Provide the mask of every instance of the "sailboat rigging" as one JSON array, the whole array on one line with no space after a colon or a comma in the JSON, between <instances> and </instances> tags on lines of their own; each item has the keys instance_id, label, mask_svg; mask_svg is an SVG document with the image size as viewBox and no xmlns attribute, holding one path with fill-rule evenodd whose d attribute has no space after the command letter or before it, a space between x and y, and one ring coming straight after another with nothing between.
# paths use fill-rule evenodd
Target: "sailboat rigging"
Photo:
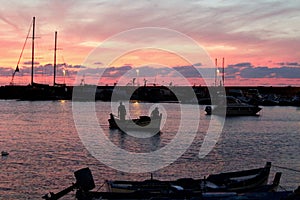
<instances>
[{"instance_id":1,"label":"sailboat rigging","mask_svg":"<svg viewBox=\"0 0 300 200\"><path fill-rule=\"evenodd\" d=\"M57 65L56 61L57 45L57 31L55 31L54 57L53 70L54 70L53 77L53 87L48 84L40 84L34 82L34 76L35 54L35 39L37 38L35 35L35 18L34 16L28 32L15 70L12 75L12 79L10 83L9 87L5 87L6 93L9 99L30 100L30 101L37 100L52 100L71 99L71 91L66 85L64 80L64 84L60 84L56 83L56 75ZM30 83L26 86L18 86L13 83L16 72L20 71L19 67L27 42L30 37L31 39L31 78ZM30 34L32 30L32 37Z\"/></svg>"},{"instance_id":2,"label":"sailboat rigging","mask_svg":"<svg viewBox=\"0 0 300 200\"><path fill-rule=\"evenodd\" d=\"M31 75L30 86L35 86L42 85L44 84L39 84L34 82L34 73L35 55L35 38L36 40L35 31L35 17L33 17L31 24L29 29L24 43L22 49L21 53L18 60L17 65L12 75L12 79L11 80L10 85L14 85L14 79L16 72L20 72L19 64L20 64L28 39L31 38L32 39L31 54ZM58 47L57 49L57 31L55 31L55 37L54 52L53 71L54 69L53 76L53 86L61 85L63 84L57 84L56 81L56 77L57 65L56 60ZM30 34L32 30L32 36L30 37Z\"/></svg>"},{"instance_id":3,"label":"sailboat rigging","mask_svg":"<svg viewBox=\"0 0 300 200\"><path fill-rule=\"evenodd\" d=\"M10 84L11 85L15 84L13 83L14 79L15 73L20 71L19 69L19 65L22 57L23 55L24 50L26 46L28 38L29 38L29 34L30 34L33 23L30 23L30 25L27 35L25 39L25 41L22 48L19 58L17 63L16 68L12 75L12 78Z\"/></svg>"},{"instance_id":4,"label":"sailboat rigging","mask_svg":"<svg viewBox=\"0 0 300 200\"><path fill-rule=\"evenodd\" d=\"M34 67L35 49L35 18L34 16L31 24L26 38L17 64L15 71L13 72L12 79L10 84L13 85L13 83L14 77L16 72L19 72L19 65L25 48L28 38L31 38L32 40L31 60L31 80L30 84L32 87L35 83L34 82ZM32 27L32 37L29 37L29 36L31 29Z\"/></svg>"}]
</instances>

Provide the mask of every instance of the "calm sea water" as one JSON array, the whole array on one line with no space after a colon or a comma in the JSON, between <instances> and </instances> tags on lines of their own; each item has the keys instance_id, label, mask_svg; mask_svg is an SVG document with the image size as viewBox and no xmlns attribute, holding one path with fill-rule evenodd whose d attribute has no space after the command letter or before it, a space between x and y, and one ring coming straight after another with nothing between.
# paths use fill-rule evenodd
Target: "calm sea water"
<instances>
[{"instance_id":1,"label":"calm sea water","mask_svg":"<svg viewBox=\"0 0 300 200\"><path fill-rule=\"evenodd\" d=\"M42 196L50 191L57 192L69 186L75 181L73 172L84 167L89 167L92 171L97 189L108 179L139 180L150 178L150 173L127 173L110 168L93 157L83 144L77 132L72 113L72 102L38 102L16 101L0 101L0 151L9 151L9 156L0 158L0 199L41 199ZM300 170L300 120L300 109L295 107L264 107L259 117L236 117L226 118L225 125L216 145L206 157L200 159L198 155L210 121L210 116L205 115L203 105L198 109L191 105L186 108L190 116L200 113L199 130L190 130L197 132L192 144L179 159L167 166L153 172L154 178L165 180L175 179L184 177L201 178L209 174L264 166L266 161L271 161L273 165ZM164 126L161 135L144 139L138 138L116 131L109 130L107 120L112 107L108 102L96 102L95 107L97 120L101 129L106 137L115 145L128 152L141 153L149 153L168 146L176 135L181 117L179 104L161 104L160 108L167 117L164 122ZM295 189L300 183L300 176L299 172L273 167L271 172L270 181L277 170L283 172L281 186L287 189ZM130 104L130 111L131 117L148 114L154 104ZM73 192L62 199L74 199ZM85 130L87 134L91 131L90 127L86 125ZM84 107L84 102L82 108L82 115L86 115ZM191 136L187 127L186 138ZM143 166L142 159L138 165ZM191 124L194 123L191 117ZM105 188L100 188L101 192Z\"/></svg>"}]
</instances>

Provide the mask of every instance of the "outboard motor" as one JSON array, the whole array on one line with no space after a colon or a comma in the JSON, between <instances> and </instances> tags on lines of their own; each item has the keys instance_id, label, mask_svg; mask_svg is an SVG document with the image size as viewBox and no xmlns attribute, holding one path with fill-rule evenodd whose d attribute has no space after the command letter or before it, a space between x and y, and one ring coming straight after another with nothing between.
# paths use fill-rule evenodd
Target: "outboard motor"
<instances>
[{"instance_id":1,"label":"outboard motor","mask_svg":"<svg viewBox=\"0 0 300 200\"><path fill-rule=\"evenodd\" d=\"M57 200L64 196L73 190L76 189L83 190L81 191L87 192L95 188L95 186L92 174L89 168L84 168L74 172L75 177L76 179L76 183L57 193L56 194L51 192L50 193L43 196L42 198L46 200Z\"/></svg>"},{"instance_id":2,"label":"outboard motor","mask_svg":"<svg viewBox=\"0 0 300 200\"><path fill-rule=\"evenodd\" d=\"M74 172L74 174L76 179L77 189L80 189L86 192L91 190L95 188L95 184L93 178L93 177L89 168L84 168Z\"/></svg>"}]
</instances>

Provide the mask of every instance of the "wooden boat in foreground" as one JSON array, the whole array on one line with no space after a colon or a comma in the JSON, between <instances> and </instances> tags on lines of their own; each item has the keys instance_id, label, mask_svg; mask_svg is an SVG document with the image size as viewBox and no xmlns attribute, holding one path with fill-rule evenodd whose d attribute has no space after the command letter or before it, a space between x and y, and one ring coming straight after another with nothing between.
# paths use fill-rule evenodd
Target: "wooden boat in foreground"
<instances>
[{"instance_id":1,"label":"wooden boat in foreground","mask_svg":"<svg viewBox=\"0 0 300 200\"><path fill-rule=\"evenodd\" d=\"M292 191L267 192L261 192L247 193L239 194L230 192L220 193L209 193L211 192L200 193L186 192L188 191L169 193L153 193L145 192L123 193L97 192L91 192L85 193L82 191L78 191L76 194L76 200L91 200L104 199L111 200L109 199L130 200L128 199L135 200L133 199L139 200L143 199L144 200L156 200L160 199L167 200L209 200L299 200L300 196L296 193Z\"/></svg>"},{"instance_id":2,"label":"wooden boat in foreground","mask_svg":"<svg viewBox=\"0 0 300 200\"><path fill-rule=\"evenodd\" d=\"M213 175L209 175L206 180L206 182L210 182L215 184L216 185L221 188L223 187L224 188L228 191L242 192L247 191L260 186L266 185L268 181L269 175L270 174L271 162L267 162L265 166L266 167L253 169L234 172L222 173Z\"/></svg>"},{"instance_id":3,"label":"wooden boat in foreground","mask_svg":"<svg viewBox=\"0 0 300 200\"><path fill-rule=\"evenodd\" d=\"M121 120L111 113L110 116L110 118L108 120L110 129L118 129L124 132L129 131L137 131L146 132L159 133L160 131L161 122L162 118L162 114L155 118L152 118L148 116L140 116L139 118L133 119L129 119Z\"/></svg>"},{"instance_id":4,"label":"wooden boat in foreground","mask_svg":"<svg viewBox=\"0 0 300 200\"><path fill-rule=\"evenodd\" d=\"M76 199L79 200L112 199L188 199L211 200L288 200L295 200L300 199L300 186L294 191L278 191L270 190L270 185L263 185L255 187L248 191L241 193L230 191L214 191L198 190L194 190L192 186L184 188L184 185L179 185L183 182L187 184L193 185L193 179L180 179L175 181L160 181L151 179L142 182L130 181L119 182L119 184L132 183L139 185L136 189L129 192L114 192L110 191L106 192L91 191L95 188L93 177L89 168L84 168L75 172L76 183L65 189L57 193L51 193L43 196L44 199L49 200L57 200L64 196L73 190L76 190ZM212 175L210 179L214 179L221 180L222 177L226 178L231 177L235 178L244 176L245 179L246 174L250 174L261 170L256 169L250 170L240 171L241 176L237 176L238 172L228 173L224 173ZM272 185L279 185L280 174L277 183L275 180L278 175L277 174ZM268 169L271 163L267 163L266 167L261 169ZM147 187L142 188L142 184ZM225 180L219 182L225 182ZM187 181L191 180L191 182Z\"/></svg>"},{"instance_id":5,"label":"wooden boat in foreground","mask_svg":"<svg viewBox=\"0 0 300 200\"><path fill-rule=\"evenodd\" d=\"M237 193L253 191L270 190L274 190L278 185L280 181L281 175L279 171L274 178L273 184L267 186L268 179L270 173L271 163L267 162L265 166L266 167L247 170L210 175L204 179L200 179L184 178L172 181L161 181L153 179L142 181L106 181L108 192L125 192L144 191L148 191L156 192L162 190L168 190L177 189L194 191L219 192L237 192Z\"/></svg>"}]
</instances>

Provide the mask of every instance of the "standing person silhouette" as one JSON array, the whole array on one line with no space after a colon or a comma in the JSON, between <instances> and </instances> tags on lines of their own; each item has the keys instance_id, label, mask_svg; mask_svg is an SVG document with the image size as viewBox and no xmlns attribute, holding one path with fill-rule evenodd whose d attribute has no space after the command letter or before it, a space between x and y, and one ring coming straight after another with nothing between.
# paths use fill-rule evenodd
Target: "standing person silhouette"
<instances>
[{"instance_id":1,"label":"standing person silhouette","mask_svg":"<svg viewBox=\"0 0 300 200\"><path fill-rule=\"evenodd\" d=\"M126 109L124 105L123 105L121 101L120 104L118 108L118 116L120 119L120 120L124 121L125 119L126 113Z\"/></svg>"}]
</instances>

